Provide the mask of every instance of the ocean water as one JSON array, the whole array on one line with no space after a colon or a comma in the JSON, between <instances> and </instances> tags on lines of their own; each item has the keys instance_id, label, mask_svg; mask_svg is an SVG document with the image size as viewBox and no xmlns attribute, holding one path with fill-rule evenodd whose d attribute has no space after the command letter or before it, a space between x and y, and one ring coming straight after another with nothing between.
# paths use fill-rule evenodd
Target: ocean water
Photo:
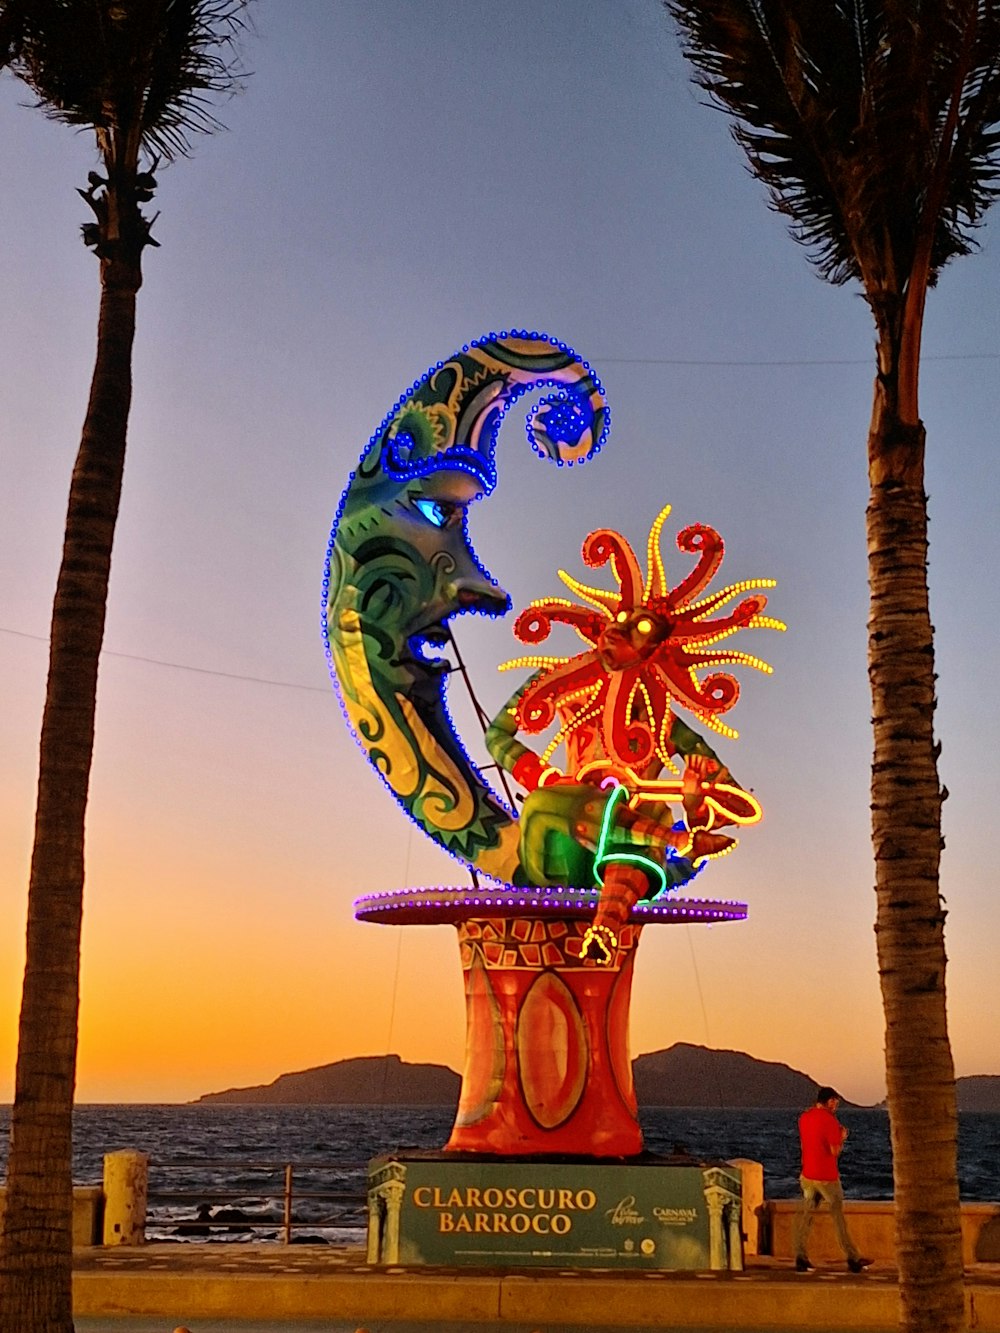
<instances>
[{"instance_id":1,"label":"ocean water","mask_svg":"<svg viewBox=\"0 0 1000 1333\"><path fill-rule=\"evenodd\" d=\"M453 1108L380 1106L83 1105L76 1109L74 1128L74 1176L77 1184L99 1184L106 1152L136 1148L150 1156L150 1239L205 1240L194 1222L199 1204L236 1213L227 1227L211 1232L211 1239L236 1241L280 1236L286 1164L293 1164L293 1212L297 1239L361 1240L365 1223L365 1166L370 1158L389 1152L441 1148L448 1136L454 1116ZM770 1200L797 1196L798 1150L795 1110L643 1108L641 1115L647 1150L668 1155L682 1150L700 1159L746 1157L764 1163L765 1194ZM877 1110L841 1110L840 1117L851 1131L840 1165L846 1197L874 1200L893 1197L887 1113ZM1000 1201L1000 1113L962 1113L959 1130L959 1172L961 1195L965 1201ZM0 1108L0 1171L6 1166L9 1108Z\"/></svg>"}]
</instances>

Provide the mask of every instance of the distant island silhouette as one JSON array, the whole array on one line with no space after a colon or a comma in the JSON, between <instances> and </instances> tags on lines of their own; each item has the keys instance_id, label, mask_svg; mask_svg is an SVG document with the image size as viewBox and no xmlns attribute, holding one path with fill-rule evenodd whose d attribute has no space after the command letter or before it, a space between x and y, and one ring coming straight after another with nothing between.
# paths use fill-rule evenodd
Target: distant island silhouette
<instances>
[{"instance_id":1,"label":"distant island silhouette","mask_svg":"<svg viewBox=\"0 0 1000 1333\"><path fill-rule=\"evenodd\" d=\"M638 1104L649 1107L774 1109L801 1108L811 1104L819 1081L782 1063L760 1060L745 1053L679 1042L669 1048L640 1055L632 1062ZM397 1054L346 1059L310 1069L283 1074L268 1084L205 1093L192 1104L371 1105L448 1106L457 1104L461 1082L459 1074L442 1064L404 1062ZM1000 1112L1000 1075L977 1075L957 1079L959 1110ZM844 1099L845 1107L860 1105Z\"/></svg>"},{"instance_id":2,"label":"distant island silhouette","mask_svg":"<svg viewBox=\"0 0 1000 1333\"><path fill-rule=\"evenodd\" d=\"M1000 1112L1000 1075L974 1075L961 1077L956 1080L957 1102L959 1111L978 1112Z\"/></svg>"}]
</instances>

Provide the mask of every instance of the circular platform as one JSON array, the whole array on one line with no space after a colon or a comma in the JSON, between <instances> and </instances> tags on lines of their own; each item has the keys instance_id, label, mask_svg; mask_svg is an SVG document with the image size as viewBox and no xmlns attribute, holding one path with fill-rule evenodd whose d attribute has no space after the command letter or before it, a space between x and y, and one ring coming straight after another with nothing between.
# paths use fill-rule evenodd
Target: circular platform
<instances>
[{"instance_id":1,"label":"circular platform","mask_svg":"<svg viewBox=\"0 0 1000 1333\"><path fill-rule=\"evenodd\" d=\"M514 888L500 884L484 884L477 888L444 887L400 889L360 896L353 905L357 920L399 925L414 924L458 924L472 919L529 916L536 917L588 918L593 915L600 897L599 891L562 888ZM741 902L686 898L671 895L652 902L639 902L631 909L630 922L639 925L702 923L747 919L747 905Z\"/></svg>"}]
</instances>

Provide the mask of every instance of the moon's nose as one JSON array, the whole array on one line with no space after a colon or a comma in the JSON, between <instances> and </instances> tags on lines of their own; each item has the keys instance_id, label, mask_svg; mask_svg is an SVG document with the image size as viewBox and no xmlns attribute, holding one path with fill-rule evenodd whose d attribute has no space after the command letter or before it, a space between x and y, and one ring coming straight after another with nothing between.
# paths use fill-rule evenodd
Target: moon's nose
<instances>
[{"instance_id":1,"label":"moon's nose","mask_svg":"<svg viewBox=\"0 0 1000 1333\"><path fill-rule=\"evenodd\" d=\"M459 579L449 584L446 590L447 599L458 605L461 610L473 610L492 615L502 615L510 608L510 599L504 591L495 585L484 581L468 579Z\"/></svg>"}]
</instances>

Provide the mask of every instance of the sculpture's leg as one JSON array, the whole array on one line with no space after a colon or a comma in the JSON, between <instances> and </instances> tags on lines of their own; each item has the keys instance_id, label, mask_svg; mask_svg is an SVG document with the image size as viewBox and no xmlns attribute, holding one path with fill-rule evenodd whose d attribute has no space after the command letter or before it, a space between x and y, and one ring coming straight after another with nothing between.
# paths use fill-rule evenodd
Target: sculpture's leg
<instances>
[{"instance_id":1,"label":"sculpture's leg","mask_svg":"<svg viewBox=\"0 0 1000 1333\"><path fill-rule=\"evenodd\" d=\"M621 931L627 923L632 906L649 893L649 882L645 873L638 866L624 862L613 861L606 865L601 896L594 918L584 937L584 951L586 957L602 965L608 965L615 956Z\"/></svg>"}]
</instances>

